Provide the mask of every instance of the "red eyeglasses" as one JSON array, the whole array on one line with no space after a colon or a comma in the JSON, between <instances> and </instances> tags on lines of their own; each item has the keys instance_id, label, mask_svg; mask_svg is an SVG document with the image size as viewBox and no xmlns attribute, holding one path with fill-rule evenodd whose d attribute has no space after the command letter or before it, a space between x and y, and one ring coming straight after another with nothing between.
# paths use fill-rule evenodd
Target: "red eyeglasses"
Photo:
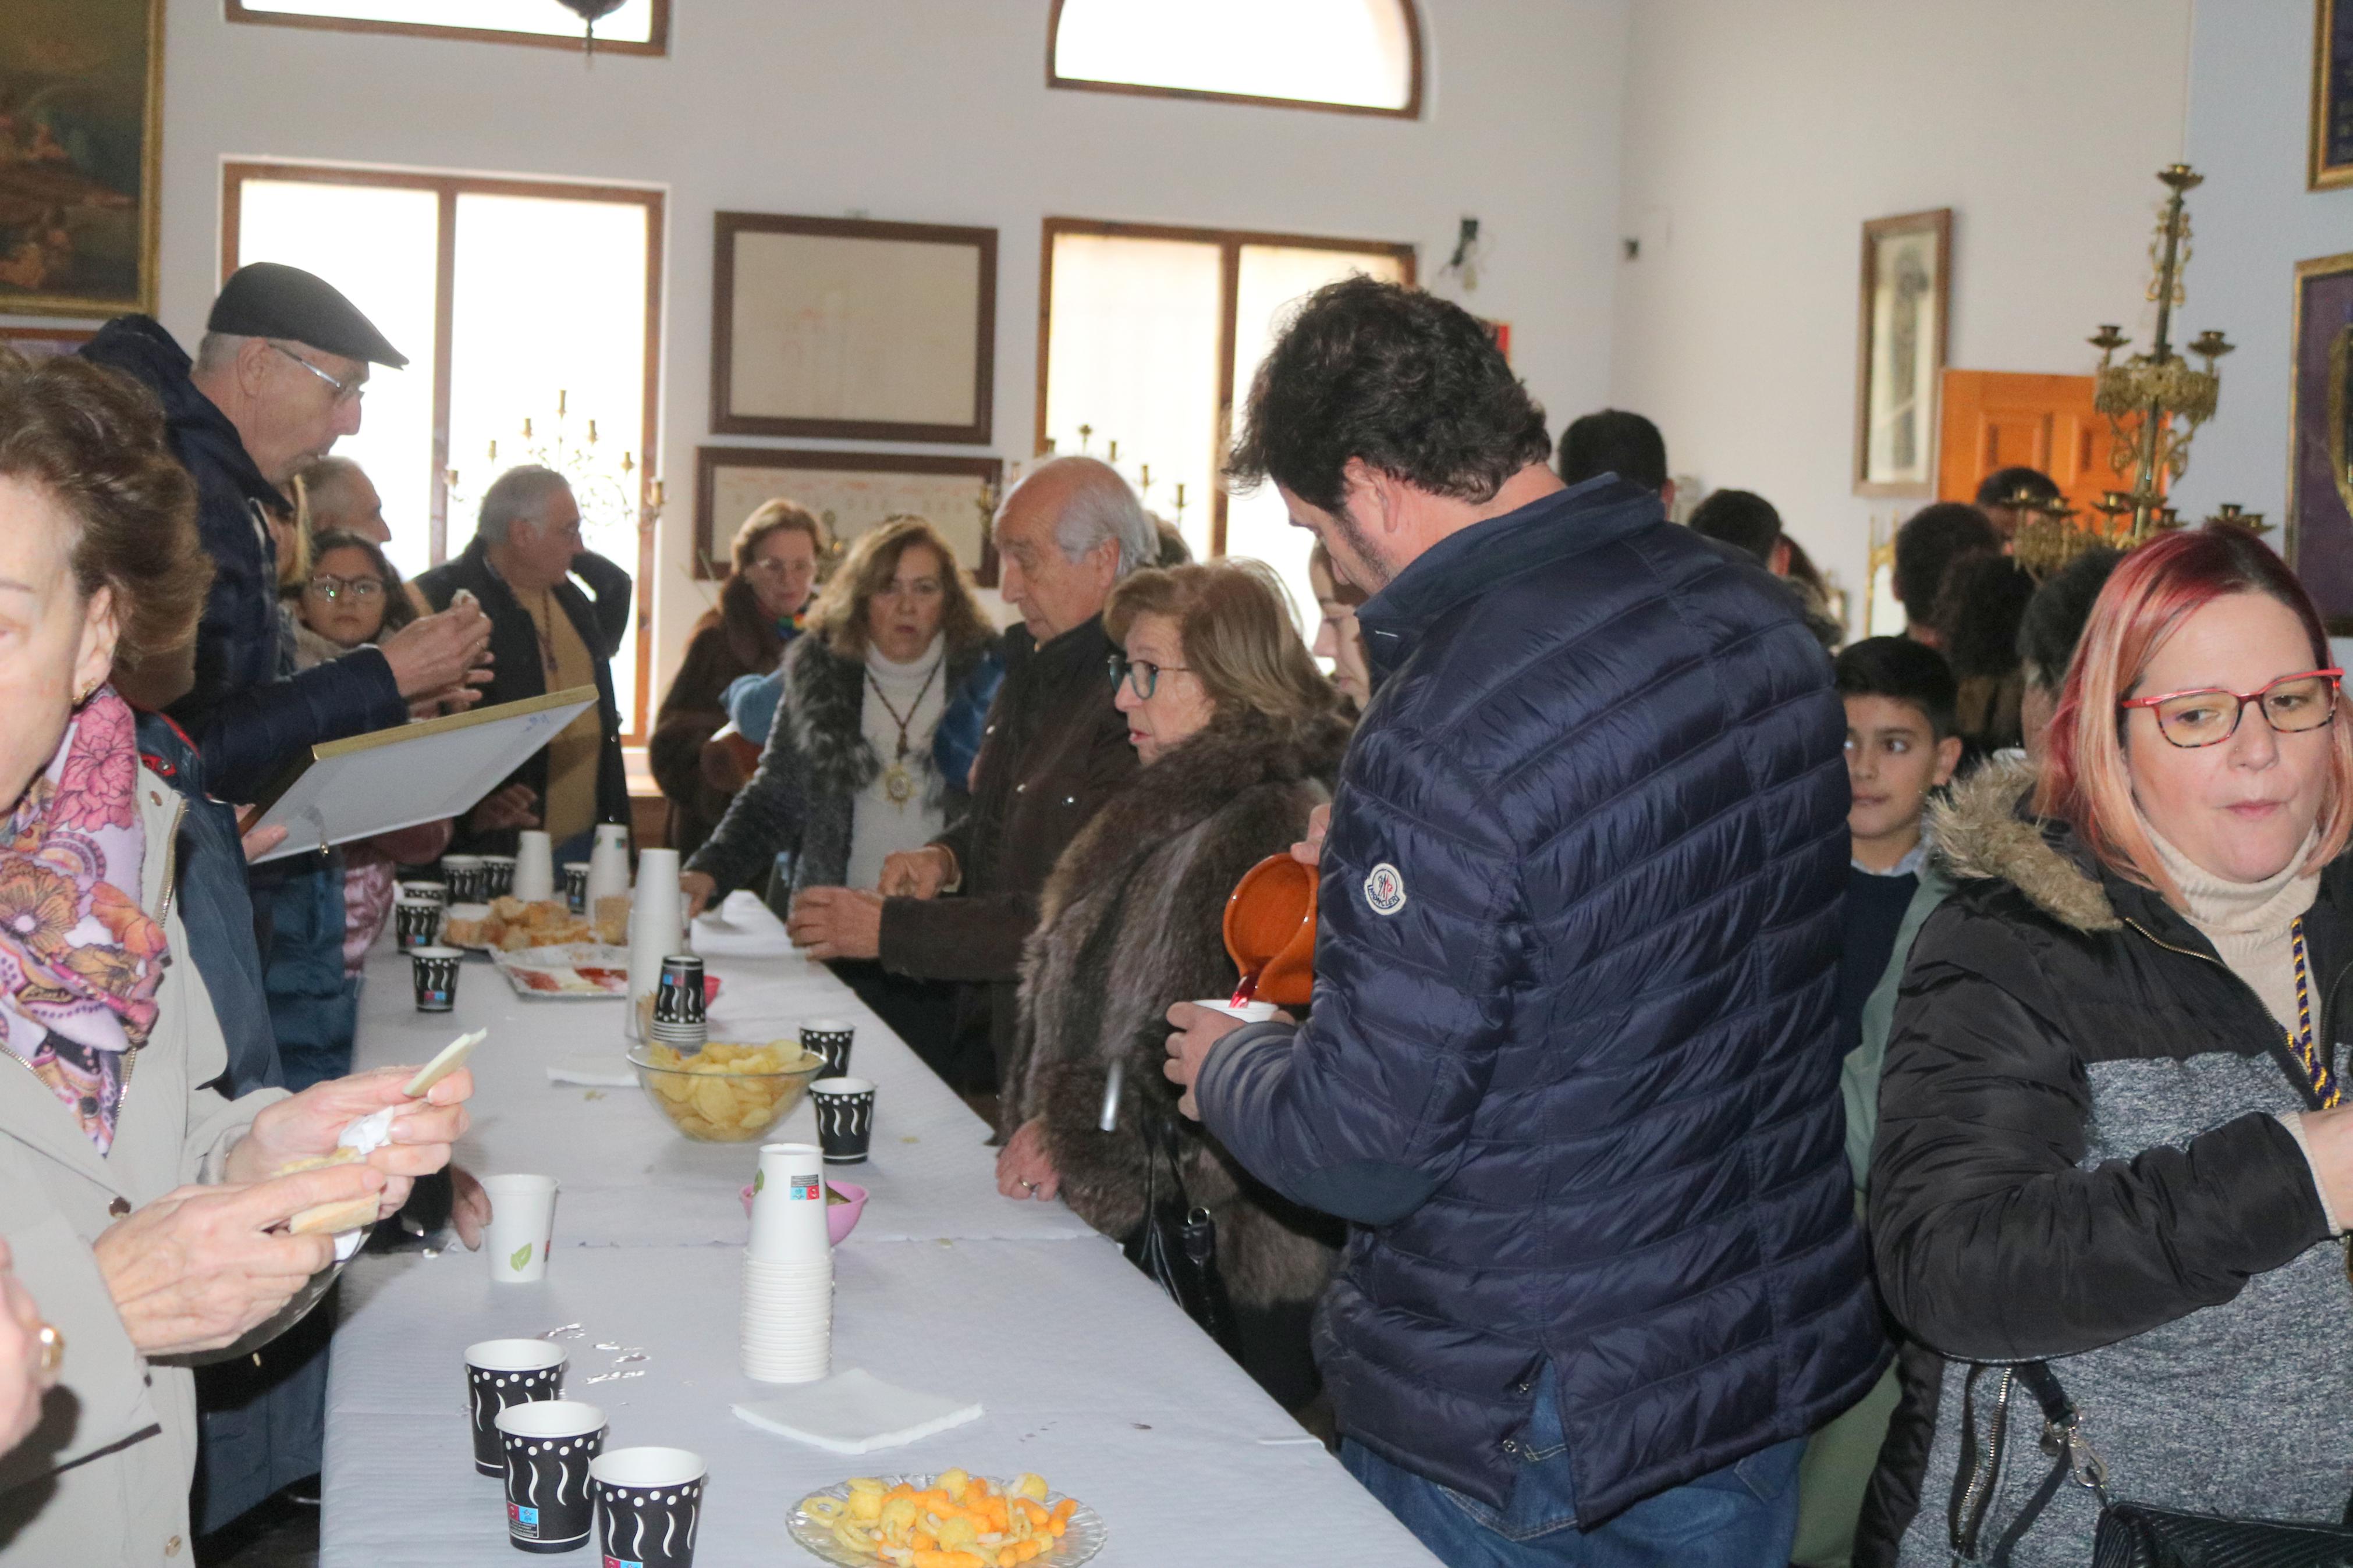
<instances>
[{"instance_id":1,"label":"red eyeglasses","mask_svg":"<svg viewBox=\"0 0 2353 1568\"><path fill-rule=\"evenodd\" d=\"M2343 669L2326 668L2280 677L2255 691L2237 694L2225 689L2199 689L2120 701L2120 710L2153 709L2162 736L2177 747L2198 748L2219 743L2232 737L2247 703L2257 703L2275 733L2297 733L2320 729L2331 722Z\"/></svg>"}]
</instances>

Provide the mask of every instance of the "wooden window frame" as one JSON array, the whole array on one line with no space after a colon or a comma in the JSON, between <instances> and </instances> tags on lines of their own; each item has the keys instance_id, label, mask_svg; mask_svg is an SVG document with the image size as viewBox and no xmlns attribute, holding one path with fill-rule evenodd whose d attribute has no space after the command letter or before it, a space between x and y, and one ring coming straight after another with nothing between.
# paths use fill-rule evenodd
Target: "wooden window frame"
<instances>
[{"instance_id":1,"label":"wooden window frame","mask_svg":"<svg viewBox=\"0 0 2353 1568\"><path fill-rule=\"evenodd\" d=\"M437 174L404 170L242 161L223 163L221 278L225 280L237 268L240 237L241 186L248 179L429 191L438 196L435 322L432 353L432 480L429 528L429 560L438 565L448 558L448 447L452 384L457 202L461 194L636 203L647 210L646 310L636 584L635 726L622 740L641 744L651 727L653 652L651 593L657 559L653 493L659 449L659 386L666 192L646 187Z\"/></svg>"},{"instance_id":2,"label":"wooden window frame","mask_svg":"<svg viewBox=\"0 0 2353 1568\"><path fill-rule=\"evenodd\" d=\"M562 48L579 52L584 47L583 38L451 26L302 15L254 10L239 0L224 0L225 19L231 23L296 27L314 30L416 37L449 40ZM651 13L648 41L595 39L596 52L656 57L668 56L671 0L650 0Z\"/></svg>"},{"instance_id":3,"label":"wooden window frame","mask_svg":"<svg viewBox=\"0 0 2353 1568\"><path fill-rule=\"evenodd\" d=\"M1059 235L1072 235L1213 244L1220 248L1219 312L1214 455L1219 463L1231 444L1232 387L1238 348L1238 298L1240 253L1244 247L1320 249L1348 253L1387 255L1401 263L1405 285L1417 283L1417 249L1412 244L1246 230L1047 217L1042 227L1034 454L1046 452L1050 351L1054 245ZM1225 554L1229 500L1223 484L1211 485L1209 556Z\"/></svg>"},{"instance_id":4,"label":"wooden window frame","mask_svg":"<svg viewBox=\"0 0 2353 1568\"><path fill-rule=\"evenodd\" d=\"M1263 96L1063 77L1058 72L1056 58L1060 21L1066 0L1052 0L1046 37L1046 86L1050 89L1166 98L1409 120L1419 119L1424 98L1424 54L1421 25L1415 0L1396 0L1404 16L1409 49L1409 97L1400 108L1344 104L1274 96Z\"/></svg>"}]
</instances>

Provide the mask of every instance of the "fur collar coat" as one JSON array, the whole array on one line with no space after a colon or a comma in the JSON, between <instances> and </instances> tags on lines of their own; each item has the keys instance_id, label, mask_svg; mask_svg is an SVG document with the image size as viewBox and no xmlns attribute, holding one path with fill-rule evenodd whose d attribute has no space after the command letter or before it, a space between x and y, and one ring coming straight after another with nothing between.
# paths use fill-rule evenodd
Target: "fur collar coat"
<instances>
[{"instance_id":1,"label":"fur collar coat","mask_svg":"<svg viewBox=\"0 0 2353 1568\"><path fill-rule=\"evenodd\" d=\"M1106 1235L1124 1238L1144 1218L1145 1116L1166 1117L1177 1127L1187 1197L1216 1218L1221 1268L1236 1304L1250 1308L1314 1298L1335 1262L1338 1224L1297 1207L1251 1178L1201 1127L1176 1114L1174 1089L1164 1077L1166 1008L1179 1001L1229 994L1238 976L1221 937L1224 904L1248 868L1302 837L1312 808L1328 799L1349 729L1336 715L1293 724L1253 719L1217 724L1164 755L1106 804L1060 858L1043 892L1040 921L1026 946L1016 1047L1004 1073L1003 1129L1039 1118L1069 1206ZM1117 1131L1097 1129L1109 1068L1124 1063Z\"/></svg>"},{"instance_id":2,"label":"fur collar coat","mask_svg":"<svg viewBox=\"0 0 2353 1568\"><path fill-rule=\"evenodd\" d=\"M795 638L784 654L784 692L756 773L730 803L721 822L688 863L688 868L710 873L723 890L757 884L778 850L795 850L794 889L841 885L849 867L856 798L880 775L883 764L862 731L867 668L862 658L839 654L815 634ZM942 777L926 745L921 749L920 765L926 803L954 818L966 798L963 780ZM993 638L945 652L944 693L958 694L997 644Z\"/></svg>"}]
</instances>

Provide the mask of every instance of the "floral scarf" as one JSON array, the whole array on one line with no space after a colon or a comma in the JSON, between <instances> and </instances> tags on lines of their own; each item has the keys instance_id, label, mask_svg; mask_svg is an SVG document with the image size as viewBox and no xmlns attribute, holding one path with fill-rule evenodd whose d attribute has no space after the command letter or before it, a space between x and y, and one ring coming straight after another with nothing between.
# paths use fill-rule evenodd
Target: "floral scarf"
<instances>
[{"instance_id":1,"label":"floral scarf","mask_svg":"<svg viewBox=\"0 0 2353 1568\"><path fill-rule=\"evenodd\" d=\"M77 712L50 765L34 780L0 832L0 1041L52 1089L101 1154L110 1150L120 1109L126 1053L146 1043L158 1016L156 994L169 957L164 928L139 906L145 845L135 805L138 763L134 718L127 703L106 686Z\"/></svg>"}]
</instances>

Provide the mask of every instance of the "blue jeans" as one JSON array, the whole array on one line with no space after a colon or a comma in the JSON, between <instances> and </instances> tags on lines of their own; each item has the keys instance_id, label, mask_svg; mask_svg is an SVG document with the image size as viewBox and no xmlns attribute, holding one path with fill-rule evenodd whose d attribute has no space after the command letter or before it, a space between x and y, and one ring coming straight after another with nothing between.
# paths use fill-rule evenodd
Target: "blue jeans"
<instances>
[{"instance_id":1,"label":"blue jeans","mask_svg":"<svg viewBox=\"0 0 2353 1568\"><path fill-rule=\"evenodd\" d=\"M1524 1437L1533 1456L1521 1468L1505 1508L1501 1510L1392 1464L1352 1439L1344 1441L1340 1457L1349 1471L1449 1568L1787 1568L1796 1529L1802 1439L1790 1439L1633 1505L1588 1531L1577 1529L1569 1460L1554 1397L1548 1389L1540 1398Z\"/></svg>"}]
</instances>

